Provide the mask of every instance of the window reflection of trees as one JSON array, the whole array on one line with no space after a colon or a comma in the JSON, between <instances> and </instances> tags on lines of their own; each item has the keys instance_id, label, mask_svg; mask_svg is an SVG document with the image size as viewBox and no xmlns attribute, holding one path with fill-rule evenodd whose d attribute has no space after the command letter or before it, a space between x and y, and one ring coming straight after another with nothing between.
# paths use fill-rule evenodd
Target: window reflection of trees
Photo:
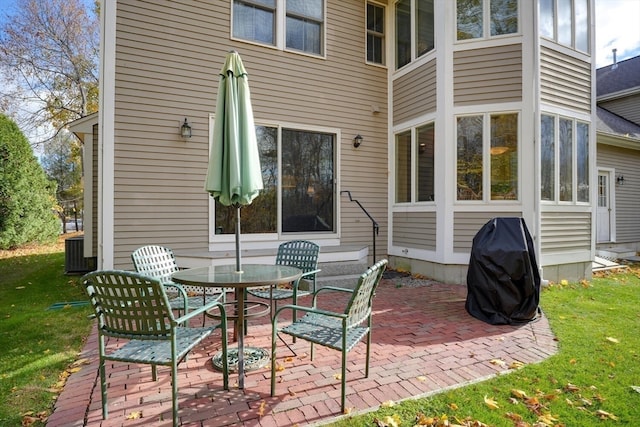
<instances>
[{"instance_id":1,"label":"window reflection of trees","mask_svg":"<svg viewBox=\"0 0 640 427\"><path fill-rule=\"evenodd\" d=\"M470 116L457 118L457 200L482 200L482 158L483 136L482 137L483 120L483 116Z\"/></svg>"},{"instance_id":2,"label":"window reflection of trees","mask_svg":"<svg viewBox=\"0 0 640 427\"><path fill-rule=\"evenodd\" d=\"M282 232L302 232L335 231L334 172L334 157L335 135L331 134L282 129L282 185ZM250 205L241 208L241 230L243 234L258 233L277 233L278 191L278 154L277 127L256 126L256 132L260 155L264 189ZM235 207L224 207L216 201L215 208L216 234L235 234Z\"/></svg>"}]
</instances>

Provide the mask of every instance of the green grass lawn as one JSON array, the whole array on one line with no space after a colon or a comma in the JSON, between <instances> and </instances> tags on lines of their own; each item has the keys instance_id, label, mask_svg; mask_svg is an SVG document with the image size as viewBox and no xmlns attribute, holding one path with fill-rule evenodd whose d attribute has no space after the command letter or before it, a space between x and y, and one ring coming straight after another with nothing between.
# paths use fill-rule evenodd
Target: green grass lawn
<instances>
[{"instance_id":1,"label":"green grass lawn","mask_svg":"<svg viewBox=\"0 0 640 427\"><path fill-rule=\"evenodd\" d=\"M57 247L57 252L49 253L25 254L22 250L18 256L7 256L6 251L0 262L0 426L41 425L49 414L71 364L77 357L91 324L87 317L92 311L90 307L64 307L54 310L47 309L55 303L86 300L84 292L78 285L78 277L64 275L64 253Z\"/></svg>"},{"instance_id":2,"label":"green grass lawn","mask_svg":"<svg viewBox=\"0 0 640 427\"><path fill-rule=\"evenodd\" d=\"M490 380L426 398L389 404L375 412L347 418L331 425L334 426L449 426L458 425L479 427L484 425L495 426L539 427L550 426L640 426L640 269L633 268L622 274L600 274L590 282L554 284L544 289L541 295L541 305L559 342L559 353L542 363L526 366Z\"/></svg>"}]
</instances>

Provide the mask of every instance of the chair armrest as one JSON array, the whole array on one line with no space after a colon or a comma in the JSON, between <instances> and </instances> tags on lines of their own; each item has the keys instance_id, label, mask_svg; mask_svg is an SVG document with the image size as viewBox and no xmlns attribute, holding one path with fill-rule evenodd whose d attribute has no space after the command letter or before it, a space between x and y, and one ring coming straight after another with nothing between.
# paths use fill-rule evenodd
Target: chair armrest
<instances>
[{"instance_id":1,"label":"chair armrest","mask_svg":"<svg viewBox=\"0 0 640 427\"><path fill-rule=\"evenodd\" d=\"M185 322L195 316L216 307L220 310L221 315L220 317L226 321L226 314L224 306L221 302L217 301L213 301L203 306L188 312L188 313L175 320L178 324Z\"/></svg>"},{"instance_id":2,"label":"chair armrest","mask_svg":"<svg viewBox=\"0 0 640 427\"><path fill-rule=\"evenodd\" d=\"M330 286L326 286L317 290L315 294L317 295L318 294L322 291L335 291L342 292L353 293L353 291L354 290L345 288Z\"/></svg>"},{"instance_id":3,"label":"chair armrest","mask_svg":"<svg viewBox=\"0 0 640 427\"><path fill-rule=\"evenodd\" d=\"M347 315L343 313L338 313L312 307L297 305L286 305L281 307L275 312L273 320L275 326L277 322L277 317L282 311L287 309L292 310L301 311L333 317L343 319L347 317Z\"/></svg>"},{"instance_id":4,"label":"chair armrest","mask_svg":"<svg viewBox=\"0 0 640 427\"><path fill-rule=\"evenodd\" d=\"M164 288L175 288L177 291L181 296L184 303L183 311L186 313L188 309L188 300L187 302L188 295L185 289L179 284L172 282L167 282L162 284Z\"/></svg>"}]
</instances>

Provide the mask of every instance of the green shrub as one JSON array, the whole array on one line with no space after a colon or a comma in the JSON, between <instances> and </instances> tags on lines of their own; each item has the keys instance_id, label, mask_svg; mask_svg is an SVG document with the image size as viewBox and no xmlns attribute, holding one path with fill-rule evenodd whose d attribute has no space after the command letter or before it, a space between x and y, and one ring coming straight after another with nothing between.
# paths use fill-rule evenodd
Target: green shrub
<instances>
[{"instance_id":1,"label":"green shrub","mask_svg":"<svg viewBox=\"0 0 640 427\"><path fill-rule=\"evenodd\" d=\"M55 184L48 180L43 170L33 153L28 141L15 123L4 115L0 113L0 249L9 249L32 243L46 243L55 240L60 230L59 221L54 210L56 205L55 196Z\"/></svg>"}]
</instances>

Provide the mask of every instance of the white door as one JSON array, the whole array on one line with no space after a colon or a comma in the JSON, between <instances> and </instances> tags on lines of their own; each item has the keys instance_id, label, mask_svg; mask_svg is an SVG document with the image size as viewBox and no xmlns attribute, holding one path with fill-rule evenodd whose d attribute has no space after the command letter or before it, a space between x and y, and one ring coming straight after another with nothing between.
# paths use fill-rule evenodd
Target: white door
<instances>
[{"instance_id":1,"label":"white door","mask_svg":"<svg viewBox=\"0 0 640 427\"><path fill-rule=\"evenodd\" d=\"M596 236L597 243L607 242L611 241L612 210L611 201L611 172L605 171L598 171L598 186L597 209Z\"/></svg>"}]
</instances>

